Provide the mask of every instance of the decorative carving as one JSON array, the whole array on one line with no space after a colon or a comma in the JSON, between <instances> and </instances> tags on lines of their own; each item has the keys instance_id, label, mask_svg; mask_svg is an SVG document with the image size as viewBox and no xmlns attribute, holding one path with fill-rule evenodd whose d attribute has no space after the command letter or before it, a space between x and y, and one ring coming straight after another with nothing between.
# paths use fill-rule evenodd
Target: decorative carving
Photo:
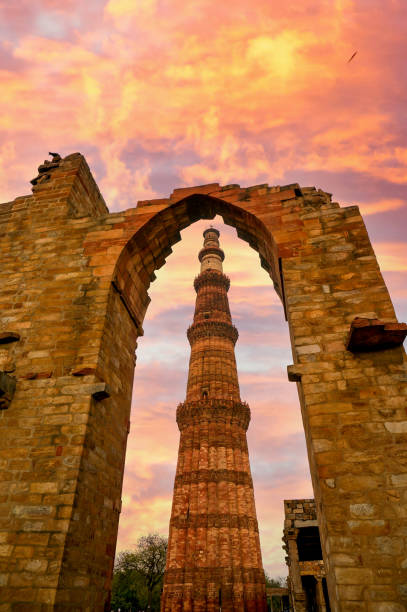
<instances>
[{"instance_id":1,"label":"decorative carving","mask_svg":"<svg viewBox=\"0 0 407 612\"><path fill-rule=\"evenodd\" d=\"M222 448L234 450L239 450L247 452L247 444L245 439L227 439L226 436L222 436L220 439L215 440L211 440L208 444L208 448ZM192 439L188 439L180 441L180 452L183 452L187 449L196 450L200 450L201 444L199 440L196 441Z\"/></svg>"},{"instance_id":2,"label":"decorative carving","mask_svg":"<svg viewBox=\"0 0 407 612\"><path fill-rule=\"evenodd\" d=\"M241 401L233 346L238 338L238 330L233 326L227 297L230 281L222 272L223 253L218 246L219 232L211 228L204 232L204 249L200 252L201 272L194 283L197 294L193 323L187 331L191 352L186 401L177 407L177 423L181 432L177 473L174 485L174 500L171 519L167 569L165 574L161 607L162 612L174 612L174 597L181 592L183 609L210 612L219 608L229 612L266 612L267 606L252 481L250 470L246 434L250 420L250 407ZM241 567L242 560L248 563L256 567L251 569Z\"/></svg>"},{"instance_id":3,"label":"decorative carving","mask_svg":"<svg viewBox=\"0 0 407 612\"><path fill-rule=\"evenodd\" d=\"M170 525L178 529L195 528L203 527L206 528L221 528L225 527L229 528L246 529L258 532L258 524L256 519L248 516L241 516L234 514L196 514L176 516L171 518Z\"/></svg>"},{"instance_id":4,"label":"decorative carving","mask_svg":"<svg viewBox=\"0 0 407 612\"><path fill-rule=\"evenodd\" d=\"M248 472L235 470L222 469L216 470L202 469L189 472L184 472L175 476L175 487L176 487L182 484L202 483L206 482L228 482L240 485L245 485L252 488L253 484L251 476Z\"/></svg>"},{"instance_id":5,"label":"decorative carving","mask_svg":"<svg viewBox=\"0 0 407 612\"><path fill-rule=\"evenodd\" d=\"M229 323L218 321L206 320L190 326L187 331L187 336L190 343L192 345L196 339L216 336L231 339L234 345L238 338L238 331L235 326Z\"/></svg>"},{"instance_id":6,"label":"decorative carving","mask_svg":"<svg viewBox=\"0 0 407 612\"><path fill-rule=\"evenodd\" d=\"M230 287L230 280L227 276L220 272L216 270L211 269L207 269L194 279L194 286L196 293L202 287L206 285L213 285L221 287L228 291Z\"/></svg>"},{"instance_id":7,"label":"decorative carving","mask_svg":"<svg viewBox=\"0 0 407 612\"><path fill-rule=\"evenodd\" d=\"M221 259L223 262L225 257L223 250L217 247L208 246L201 249L198 256L200 262L202 262L202 259L207 255L212 255L210 254L218 255Z\"/></svg>"},{"instance_id":8,"label":"decorative carving","mask_svg":"<svg viewBox=\"0 0 407 612\"><path fill-rule=\"evenodd\" d=\"M220 420L223 422L229 420L241 426L246 432L251 418L250 409L247 403L243 402L238 402L231 400L204 399L199 401L187 402L179 404L177 408L176 420L180 430L184 429L187 425L195 423L198 418L200 423L205 420L212 421Z\"/></svg>"},{"instance_id":9,"label":"decorative carving","mask_svg":"<svg viewBox=\"0 0 407 612\"><path fill-rule=\"evenodd\" d=\"M234 575L239 575L247 577L247 583L264 585L264 570L257 568L249 568L242 566L234 566L233 569L223 567L216 566L212 567L203 567L187 569L170 568L165 571L165 579L168 584L181 584L191 582L205 584L209 582L218 582L220 581L232 583Z\"/></svg>"}]
</instances>

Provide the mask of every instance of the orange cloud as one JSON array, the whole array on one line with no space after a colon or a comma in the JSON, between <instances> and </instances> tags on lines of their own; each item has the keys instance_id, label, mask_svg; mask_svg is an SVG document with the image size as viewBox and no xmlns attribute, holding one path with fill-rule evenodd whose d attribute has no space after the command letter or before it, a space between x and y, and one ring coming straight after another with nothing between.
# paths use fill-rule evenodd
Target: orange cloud
<instances>
[{"instance_id":1,"label":"orange cloud","mask_svg":"<svg viewBox=\"0 0 407 612\"><path fill-rule=\"evenodd\" d=\"M372 202L362 203L358 204L362 215L371 215L399 209L407 206L406 201L401 199L395 198L386 198L378 201Z\"/></svg>"},{"instance_id":2,"label":"orange cloud","mask_svg":"<svg viewBox=\"0 0 407 612\"><path fill-rule=\"evenodd\" d=\"M304 0L294 3L236 0L232 5L211 0L183 1L131 0L43 0L0 3L0 17L4 32L0 50L0 187L0 202L28 192L29 182L48 150L84 152L112 211L134 206L138 200L169 194L174 187L218 181L224 183L315 184L334 193L334 200L358 202L374 232L379 262L395 291L398 309L405 311L406 240L404 235L407 188L407 131L401 79L407 52L405 33L406 0L393 0L384 12L381 0L371 0L361 20L359 3L353 0ZM263 549L267 567L284 572L281 546L282 498L311 495L296 391L286 381L285 366L290 362L289 341L280 303L256 253L234 237L234 229L222 229L226 273L231 277L230 301L240 333L237 351L243 393L252 403L253 419L250 436ZM167 530L177 438L174 414L176 403L184 397L188 350L185 332L193 313L193 278L199 271L197 251L205 221L183 232L183 238L149 290L152 298L138 352L132 431L140 433L129 439L120 545L126 547L147 530ZM346 62L357 49L358 53L350 64ZM152 462L151 449L158 449Z\"/></svg>"},{"instance_id":3,"label":"orange cloud","mask_svg":"<svg viewBox=\"0 0 407 612\"><path fill-rule=\"evenodd\" d=\"M381 270L387 272L407 272L407 244L398 242L394 243L382 242L384 243L379 242L374 245L376 254Z\"/></svg>"},{"instance_id":4,"label":"orange cloud","mask_svg":"<svg viewBox=\"0 0 407 612\"><path fill-rule=\"evenodd\" d=\"M391 109L382 104L386 91L378 91L374 84L379 70L373 49L365 39L359 41L364 47L349 67L345 62L354 45L358 14L353 2L319 3L304 1L292 19L289 8L273 7L263 0L245 21L238 16L246 11L245 3L239 1L233 12L224 10L213 0L203 0L189 8L179 2L170 5L149 0L133 3L128 0L110 0L104 4L104 21L99 23L99 40L88 23L70 39L53 39L26 32L12 47L12 57L25 62L18 77L8 72L0 106L3 125L12 126L15 136L35 133L35 126L40 124L44 138L56 138L67 147L78 148L77 143L93 143L107 172L100 177L108 199L116 207L157 192L149 181L154 170L149 154L158 150L194 151L200 161L183 161L178 170L180 180L189 183L222 178L224 182L243 176L248 183L266 175L272 181L281 180L288 168L301 167L313 172L322 167L334 170L347 168L367 170L386 179L401 183L405 177L398 165L406 160L406 147L392 141ZM126 158L126 148L135 140L147 148L140 165L130 166ZM347 90L353 91L352 108L334 101ZM206 15L214 16L216 27L207 28ZM377 97L374 101L370 99L373 90Z\"/></svg>"}]
</instances>

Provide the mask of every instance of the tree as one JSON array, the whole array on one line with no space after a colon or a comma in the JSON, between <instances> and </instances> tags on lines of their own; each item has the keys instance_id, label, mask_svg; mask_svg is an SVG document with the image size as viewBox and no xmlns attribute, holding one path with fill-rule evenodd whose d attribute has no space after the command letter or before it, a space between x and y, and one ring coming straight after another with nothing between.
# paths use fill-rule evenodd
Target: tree
<instances>
[{"instance_id":1,"label":"tree","mask_svg":"<svg viewBox=\"0 0 407 612\"><path fill-rule=\"evenodd\" d=\"M273 578L271 577L265 572L265 577L266 587L286 587L286 583L287 579L281 576Z\"/></svg>"},{"instance_id":2,"label":"tree","mask_svg":"<svg viewBox=\"0 0 407 612\"><path fill-rule=\"evenodd\" d=\"M137 570L131 568L131 563L128 557L133 554L128 551L119 554L117 563L120 567L120 570L116 565L113 575L111 606L111 610L121 610L121 612L132 612L143 608L142 596L143 586L143 581Z\"/></svg>"},{"instance_id":3,"label":"tree","mask_svg":"<svg viewBox=\"0 0 407 612\"><path fill-rule=\"evenodd\" d=\"M147 609L153 612L159 612L161 589L165 566L167 547L167 539L157 534L150 534L138 539L135 551L122 551L116 559L113 578L111 608L116 611L120 608L122 612L130 612Z\"/></svg>"},{"instance_id":4,"label":"tree","mask_svg":"<svg viewBox=\"0 0 407 612\"><path fill-rule=\"evenodd\" d=\"M265 571L265 577L266 587L286 587L287 582L286 578L280 576L275 578L270 577ZM272 596L268 601L268 607L270 606L272 612L279 612L281 609L281 602L279 596Z\"/></svg>"},{"instance_id":5,"label":"tree","mask_svg":"<svg viewBox=\"0 0 407 612\"><path fill-rule=\"evenodd\" d=\"M135 557L135 566L138 571L145 579L148 592L147 609L151 608L153 589L162 579L164 574L168 541L166 538L157 534L149 534L138 539Z\"/></svg>"}]
</instances>

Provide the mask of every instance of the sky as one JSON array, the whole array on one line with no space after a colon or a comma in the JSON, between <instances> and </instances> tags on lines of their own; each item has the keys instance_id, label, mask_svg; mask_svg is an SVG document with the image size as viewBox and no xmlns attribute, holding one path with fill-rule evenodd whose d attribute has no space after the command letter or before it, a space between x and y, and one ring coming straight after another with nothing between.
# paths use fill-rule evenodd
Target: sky
<instances>
[{"instance_id":1,"label":"sky","mask_svg":"<svg viewBox=\"0 0 407 612\"><path fill-rule=\"evenodd\" d=\"M260 183L314 185L333 194L334 201L360 206L400 321L407 321L407 59L407 1L399 0L236 0L232 3L209 0L0 0L0 203L29 192L29 182L50 150L64 155L79 151L85 155L111 212L136 206L138 200L167 196L174 188L215 182L248 186ZM312 495L295 384L287 382L286 366L292 362L287 329L280 304L265 271L260 268L257 254L235 236L235 231L216 219L226 257L224 269L231 279L230 300L232 316L241 334L236 349L242 396L251 404L252 420L248 434L264 564L271 575L285 575L282 546L282 499ZM189 350L185 332L192 319L195 294L191 284L199 269L196 257L207 222L198 222L186 230L150 290L152 301L144 323L145 335L139 343L118 550L132 547L139 536L151 531L167 533L178 442L175 406L184 399Z\"/></svg>"}]
</instances>

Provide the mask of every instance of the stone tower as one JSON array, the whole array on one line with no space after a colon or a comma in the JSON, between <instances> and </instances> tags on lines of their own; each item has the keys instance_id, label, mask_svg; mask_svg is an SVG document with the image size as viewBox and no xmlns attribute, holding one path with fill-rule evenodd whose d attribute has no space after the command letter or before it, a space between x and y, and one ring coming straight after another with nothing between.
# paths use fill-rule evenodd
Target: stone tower
<instances>
[{"instance_id":1,"label":"stone tower","mask_svg":"<svg viewBox=\"0 0 407 612\"><path fill-rule=\"evenodd\" d=\"M266 593L246 436L250 418L250 408L241 401L234 350L238 332L232 324L227 294L231 282L223 273L222 262L225 256L219 245L219 232L212 227L204 231L204 246L199 255L202 270L193 284L197 293L194 320L187 333L191 348L186 401L177 408L177 422L181 433L172 509L167 562L161 606L162 612L216 612L264 612L266 608Z\"/></svg>"}]
</instances>

